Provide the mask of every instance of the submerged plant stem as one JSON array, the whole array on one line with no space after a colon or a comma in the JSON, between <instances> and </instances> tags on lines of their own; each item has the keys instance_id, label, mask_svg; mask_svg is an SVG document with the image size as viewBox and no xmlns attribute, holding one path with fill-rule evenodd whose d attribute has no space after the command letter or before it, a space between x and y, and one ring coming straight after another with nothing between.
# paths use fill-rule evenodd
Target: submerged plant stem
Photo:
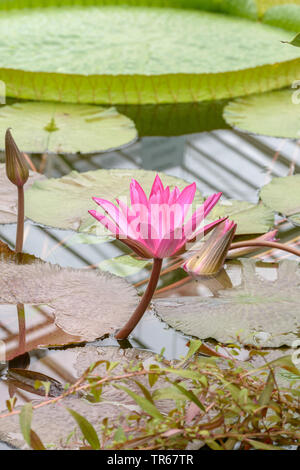
<instances>
[{"instance_id":1,"label":"submerged plant stem","mask_svg":"<svg viewBox=\"0 0 300 470\"><path fill-rule=\"evenodd\" d=\"M123 328L115 335L116 339L126 339L136 326L144 314L152 298L156 288L159 278L161 270L162 264L162 259L155 258L153 261L153 265L151 274L148 285L140 302L135 311L129 320Z\"/></svg>"},{"instance_id":2,"label":"submerged plant stem","mask_svg":"<svg viewBox=\"0 0 300 470\"><path fill-rule=\"evenodd\" d=\"M286 251L300 257L300 250L290 247L287 245L281 243L269 241L242 241L244 242L239 242L231 244L230 249L230 250L239 249L237 248L256 247L267 247L281 250Z\"/></svg>"},{"instance_id":3,"label":"submerged plant stem","mask_svg":"<svg viewBox=\"0 0 300 470\"><path fill-rule=\"evenodd\" d=\"M17 228L16 241L16 245L15 249L16 253L21 253L22 251L23 246L24 226L24 187L22 186L18 186L18 209Z\"/></svg>"},{"instance_id":4,"label":"submerged plant stem","mask_svg":"<svg viewBox=\"0 0 300 470\"><path fill-rule=\"evenodd\" d=\"M26 332L25 315L24 304L18 303L17 306L18 317L19 333L19 355L23 354L25 352L26 338Z\"/></svg>"}]
</instances>

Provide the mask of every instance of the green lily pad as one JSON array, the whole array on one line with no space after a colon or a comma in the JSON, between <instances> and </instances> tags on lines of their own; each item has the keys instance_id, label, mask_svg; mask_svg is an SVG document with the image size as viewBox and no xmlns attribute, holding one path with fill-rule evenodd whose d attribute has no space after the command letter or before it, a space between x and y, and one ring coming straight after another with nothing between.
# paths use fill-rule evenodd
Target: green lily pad
<instances>
[{"instance_id":1,"label":"green lily pad","mask_svg":"<svg viewBox=\"0 0 300 470\"><path fill-rule=\"evenodd\" d=\"M113 201L117 198L124 197L129 201L129 188L132 178L137 179L142 185L148 195L157 172L141 170L113 170L99 170L80 173L74 171L59 179L49 179L43 184L38 183L25 193L25 213L27 217L40 224L63 229L67 229L97 234L98 237L110 235L108 231L88 213L88 210L100 207L91 199L95 196ZM182 190L187 184L184 180L158 172L164 185L169 185L173 188L176 184ZM198 190L194 201L195 205L204 202Z\"/></svg>"},{"instance_id":2,"label":"green lily pad","mask_svg":"<svg viewBox=\"0 0 300 470\"><path fill-rule=\"evenodd\" d=\"M263 187L260 192L260 196L265 205L269 207L273 210L289 218L293 222L298 225L300 225L300 174L290 176L273 178L271 182Z\"/></svg>"},{"instance_id":3,"label":"green lily pad","mask_svg":"<svg viewBox=\"0 0 300 470\"><path fill-rule=\"evenodd\" d=\"M213 338L223 343L239 342L245 345L253 345L263 347L279 347L283 345L291 346L294 341L299 338L300 326L300 271L298 262L289 260L282 260L279 264L276 280L268 280L260 276L254 260L242 259L241 283L229 289L219 290L216 297L208 297L204 298L199 296L161 299L154 300L154 306L159 317L173 327L187 334L199 337L200 339Z\"/></svg>"},{"instance_id":4,"label":"green lily pad","mask_svg":"<svg viewBox=\"0 0 300 470\"><path fill-rule=\"evenodd\" d=\"M268 9L265 13L262 19L263 22L268 24L282 28L287 30L296 31L299 29L300 15L300 4L291 4L293 3L286 0L287 4L281 5L276 5Z\"/></svg>"},{"instance_id":5,"label":"green lily pad","mask_svg":"<svg viewBox=\"0 0 300 470\"><path fill-rule=\"evenodd\" d=\"M7 178L6 173L6 169L5 164L0 164L0 224L13 223L17 223L17 203L18 195L16 186ZM26 190L36 181L45 179L45 177L38 173L30 171L28 180L24 187Z\"/></svg>"},{"instance_id":6,"label":"green lily pad","mask_svg":"<svg viewBox=\"0 0 300 470\"><path fill-rule=\"evenodd\" d=\"M149 260L138 259L133 257L129 255L123 255L102 261L98 266L102 271L109 272L118 276L123 277L133 275L139 272L147 266L151 265L151 261L150 263Z\"/></svg>"},{"instance_id":7,"label":"green lily pad","mask_svg":"<svg viewBox=\"0 0 300 470\"><path fill-rule=\"evenodd\" d=\"M133 122L127 117L119 113L113 108L105 108L96 106L42 102L29 102L27 103L16 103L10 106L5 106L0 109L0 127L4 130L10 127L13 129L14 137L20 149L25 152L38 153L90 153L101 152L125 146L137 139L137 132ZM5 142L4 137L0 140Z\"/></svg>"},{"instance_id":8,"label":"green lily pad","mask_svg":"<svg viewBox=\"0 0 300 470\"><path fill-rule=\"evenodd\" d=\"M19 10L10 2L1 2L0 32L0 79L6 83L7 96L39 100L90 103L142 103L189 102L238 96L286 86L299 77L300 68L300 52L295 48L290 48L279 42L290 39L288 31L254 21L257 17L255 0L176 0L130 1L130 7L127 0L96 1L96 5L88 5L82 0L77 0L70 5L68 0L53 0L49 3L41 0L31 1L18 1Z\"/></svg>"},{"instance_id":9,"label":"green lily pad","mask_svg":"<svg viewBox=\"0 0 300 470\"><path fill-rule=\"evenodd\" d=\"M209 215L209 219L212 221L218 218L227 216L232 220L237 223L236 235L261 234L269 231L274 224L274 212L263 204L259 204L257 205L246 201L232 200L230 199L216 205Z\"/></svg>"},{"instance_id":10,"label":"green lily pad","mask_svg":"<svg viewBox=\"0 0 300 470\"><path fill-rule=\"evenodd\" d=\"M300 119L299 108L296 103L299 99L299 92L296 90L286 89L282 90L259 94L243 98L239 98L230 102L225 108L223 116L228 124L232 126L247 132L270 136L298 139L300 135Z\"/></svg>"},{"instance_id":11,"label":"green lily pad","mask_svg":"<svg viewBox=\"0 0 300 470\"><path fill-rule=\"evenodd\" d=\"M57 345L94 340L104 335L113 333L127 322L138 303L137 291L125 280L99 270L88 270L64 268L44 262L30 255L17 255L2 248L0 258L0 269L1 273L0 286L0 317L6 322L7 328L3 329L0 340L7 345L7 354L13 354L9 345L18 333L17 312L16 306L22 305L25 312L25 324L29 312L28 329L28 337L23 348L27 351L33 349L40 345ZM31 332L34 324L35 334L33 338ZM46 306L46 310L42 307L35 310L35 306ZM40 329L39 335L35 333ZM14 333L9 332L14 329Z\"/></svg>"}]
</instances>

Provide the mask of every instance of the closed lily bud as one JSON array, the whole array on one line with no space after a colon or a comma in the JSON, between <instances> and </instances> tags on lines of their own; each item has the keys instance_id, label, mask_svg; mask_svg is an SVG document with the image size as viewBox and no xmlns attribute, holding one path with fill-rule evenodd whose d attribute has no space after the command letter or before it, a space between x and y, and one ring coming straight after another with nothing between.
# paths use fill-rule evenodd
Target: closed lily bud
<instances>
[{"instance_id":1,"label":"closed lily bud","mask_svg":"<svg viewBox=\"0 0 300 470\"><path fill-rule=\"evenodd\" d=\"M27 164L23 154L18 148L13 138L9 129L7 129L5 136L5 145L6 167L6 172L7 176L12 183L21 188L27 181L29 176L29 172Z\"/></svg>"},{"instance_id":2,"label":"closed lily bud","mask_svg":"<svg viewBox=\"0 0 300 470\"><path fill-rule=\"evenodd\" d=\"M198 251L185 262L183 266L184 270L190 274L196 276L204 275L206 276L215 274L221 270L223 266L235 233L237 225L233 221L226 220L218 225L213 231L209 238Z\"/></svg>"}]
</instances>

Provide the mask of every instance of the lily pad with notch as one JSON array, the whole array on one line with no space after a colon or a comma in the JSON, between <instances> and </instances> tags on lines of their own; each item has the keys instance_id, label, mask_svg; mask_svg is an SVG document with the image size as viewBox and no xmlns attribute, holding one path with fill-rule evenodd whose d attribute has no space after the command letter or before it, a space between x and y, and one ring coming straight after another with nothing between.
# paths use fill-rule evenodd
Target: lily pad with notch
<instances>
[{"instance_id":1,"label":"lily pad with notch","mask_svg":"<svg viewBox=\"0 0 300 470\"><path fill-rule=\"evenodd\" d=\"M248 235L261 234L269 231L274 226L274 211L263 204L255 204L250 202L238 200L229 199L223 201L215 206L209 214L209 220L213 221L218 218L228 216L230 220L233 220L237 225L236 235Z\"/></svg>"},{"instance_id":2,"label":"lily pad with notch","mask_svg":"<svg viewBox=\"0 0 300 470\"><path fill-rule=\"evenodd\" d=\"M154 171L117 169L107 170L102 169L83 173L74 171L67 175L57 179L53 178L49 179L43 184L38 183L25 193L25 215L37 223L58 228L96 234L98 237L112 235L89 214L87 210L94 209L99 210L99 206L91 199L96 196L112 201L118 198L126 198L128 204L130 183L133 178L141 182L146 193L149 194L156 174ZM181 190L189 184L182 179L161 173L158 173L164 185L177 186ZM194 204L200 204L204 201L198 190L195 197Z\"/></svg>"},{"instance_id":3,"label":"lily pad with notch","mask_svg":"<svg viewBox=\"0 0 300 470\"><path fill-rule=\"evenodd\" d=\"M14 137L20 149L29 153L51 153L60 154L64 153L71 154L78 153L85 154L115 150L133 143L137 138L137 132L133 121L121 114L114 108L107 108L96 106L76 104L69 104L45 102L27 102L23 103L15 103L9 106L0 107L0 126L4 129L11 127L14 133Z\"/></svg>"},{"instance_id":4,"label":"lily pad with notch","mask_svg":"<svg viewBox=\"0 0 300 470\"><path fill-rule=\"evenodd\" d=\"M254 260L242 259L241 272L239 282L235 282L232 288L218 289L216 295L204 297L201 293L197 296L175 297L156 299L154 305L158 316L172 327L186 334L196 336L201 339L212 338L222 343L234 343L238 342L244 345L252 345L266 348L279 347L284 345L291 346L295 340L299 339L300 327L300 271L298 262L290 260L283 260L279 262L275 280L262 277L259 267ZM201 285L201 278L198 279L199 285Z\"/></svg>"},{"instance_id":5,"label":"lily pad with notch","mask_svg":"<svg viewBox=\"0 0 300 470\"><path fill-rule=\"evenodd\" d=\"M300 174L283 177L276 177L271 180L272 181L263 187L260 192L260 196L265 205L286 217L296 225L300 225Z\"/></svg>"},{"instance_id":6,"label":"lily pad with notch","mask_svg":"<svg viewBox=\"0 0 300 470\"><path fill-rule=\"evenodd\" d=\"M64 268L44 262L30 255L3 252L0 256L0 320L3 327L0 340L5 344L5 359L9 360L29 350L35 349L40 346L55 346L94 340L106 334L113 333L127 322L138 303L138 297L135 289L125 280L100 270L88 270Z\"/></svg>"},{"instance_id":7,"label":"lily pad with notch","mask_svg":"<svg viewBox=\"0 0 300 470\"><path fill-rule=\"evenodd\" d=\"M296 104L299 99L299 91L291 89L286 89L282 90L274 91L264 93L256 94L246 97L236 99L228 103L224 109L223 116L228 125L246 132L256 134L282 138L299 139L300 121L299 109Z\"/></svg>"}]
</instances>

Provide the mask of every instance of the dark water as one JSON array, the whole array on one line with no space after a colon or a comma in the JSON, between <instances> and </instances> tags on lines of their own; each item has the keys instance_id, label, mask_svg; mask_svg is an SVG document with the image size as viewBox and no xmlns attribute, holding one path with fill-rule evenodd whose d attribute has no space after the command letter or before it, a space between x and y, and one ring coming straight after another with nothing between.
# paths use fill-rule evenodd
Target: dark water
<instances>
[{"instance_id":1,"label":"dark water","mask_svg":"<svg viewBox=\"0 0 300 470\"><path fill-rule=\"evenodd\" d=\"M102 168L140 168L158 170L183 178L190 182L195 181L204 195L221 190L225 197L257 202L258 198L258 189L274 176L283 176L299 172L300 165L299 146L294 142L284 139L277 139L246 135L227 128L221 116L223 102L199 104L132 107L119 107L119 110L134 120L141 136L136 143L120 151L88 156L59 156L49 155L43 163L47 177L58 177L75 170L82 172ZM9 368L20 368L45 374L62 383L72 382L74 378L72 348L65 350L36 347L45 344L50 336L63 336L63 332L53 325L51 308L44 306L24 305L26 329L25 338L18 335L19 321L16 305L0 306L0 340L5 343L6 354L0 363L0 409L4 409L6 400L15 394L19 404L33 398L32 394L9 379ZM51 263L78 268L85 268L125 252L120 243L80 244L71 241L74 233L40 227L26 222L24 250ZM150 311L138 326L131 337L120 347L139 347L159 353L164 347L164 354L167 359L178 358L186 353L189 338L165 325ZM210 287L191 282L178 288L164 291L160 296L185 295L202 295L205 290L210 291ZM279 236L285 242L299 243L300 229L278 218ZM0 238L13 248L15 235L15 225L1 225ZM183 271L177 271L162 278L160 287L165 287L183 278ZM275 261L288 255L274 251L264 256L264 261ZM115 339L109 338L92 343L99 345L119 345ZM275 276L276 268L260 267L265 276ZM133 282L138 282L148 274L144 271L129 279ZM38 169L41 164L41 157L36 155L31 158Z\"/></svg>"}]
</instances>

